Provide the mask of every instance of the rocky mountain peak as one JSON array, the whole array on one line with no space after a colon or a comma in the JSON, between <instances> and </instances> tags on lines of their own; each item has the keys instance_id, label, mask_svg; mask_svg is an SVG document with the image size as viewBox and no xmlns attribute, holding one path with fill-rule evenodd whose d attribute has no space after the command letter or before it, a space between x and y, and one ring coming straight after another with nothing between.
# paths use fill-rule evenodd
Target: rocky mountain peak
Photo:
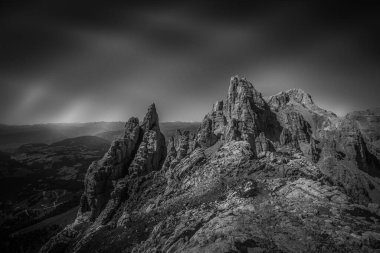
<instances>
[{"instance_id":1,"label":"rocky mountain peak","mask_svg":"<svg viewBox=\"0 0 380 253\"><path fill-rule=\"evenodd\" d=\"M141 125L141 127L145 130L158 129L159 131L159 120L155 105L153 102L148 108L148 110Z\"/></svg>"},{"instance_id":2,"label":"rocky mountain peak","mask_svg":"<svg viewBox=\"0 0 380 253\"><path fill-rule=\"evenodd\" d=\"M362 113L349 116L334 128L327 128L325 124L335 119L333 115L315 105L310 95L299 89L294 89L271 96L267 103L246 78L234 76L231 80L226 99L215 103L210 111L204 118L196 137L187 131L178 131L167 147L158 126L158 118L155 105L151 105L140 126L137 118L128 119L124 138L115 140L104 157L90 166L85 179L85 190L83 194L77 219L47 243L41 252L245 252L376 252L380 247L380 166L374 154L377 150L379 117L372 112L370 118L361 118ZM366 124L374 127L365 133Z\"/></svg>"},{"instance_id":3,"label":"rocky mountain peak","mask_svg":"<svg viewBox=\"0 0 380 253\"><path fill-rule=\"evenodd\" d=\"M290 89L290 90L283 92L281 92L275 95L268 98L268 103L273 109L277 110L289 104L298 104L307 107L314 105L311 95L307 93L301 89Z\"/></svg>"},{"instance_id":4,"label":"rocky mountain peak","mask_svg":"<svg viewBox=\"0 0 380 253\"><path fill-rule=\"evenodd\" d=\"M137 117L132 117L125 123L125 132L124 137L114 140L108 151L101 160L93 162L88 169L85 179L85 190L81 199L80 208L78 217L82 218L86 217L91 220L100 219L100 222L110 219L115 208L117 208L117 201L121 201L119 194L123 194L127 186L126 182L131 178L144 175L152 171L158 170L161 168L166 156L166 148L165 139L159 128L159 121L156 109L155 104L148 106L148 110L141 125ZM119 184L115 186L114 182L119 180Z\"/></svg>"},{"instance_id":5,"label":"rocky mountain peak","mask_svg":"<svg viewBox=\"0 0 380 253\"><path fill-rule=\"evenodd\" d=\"M272 130L276 127L267 127L273 122L269 108L261 93L256 90L252 84L244 78L237 76L230 77L231 78L226 101L217 101L213 106L212 110L204 119L202 123L201 128L198 134L198 142L201 146L206 147L212 146L219 140L226 142L234 140L244 140L249 142L254 151L256 146L255 143L255 138L258 137L261 132L268 132L268 130ZM269 134L269 136L273 136L273 134Z\"/></svg>"},{"instance_id":6,"label":"rocky mountain peak","mask_svg":"<svg viewBox=\"0 0 380 253\"><path fill-rule=\"evenodd\" d=\"M231 79L227 99L227 106L229 110L238 110L242 106L251 106L256 105L254 106L262 107L266 104L260 92L259 92L254 88L253 84L248 81L244 77L240 78L239 76L232 76ZM231 114L234 112L230 112Z\"/></svg>"}]
</instances>

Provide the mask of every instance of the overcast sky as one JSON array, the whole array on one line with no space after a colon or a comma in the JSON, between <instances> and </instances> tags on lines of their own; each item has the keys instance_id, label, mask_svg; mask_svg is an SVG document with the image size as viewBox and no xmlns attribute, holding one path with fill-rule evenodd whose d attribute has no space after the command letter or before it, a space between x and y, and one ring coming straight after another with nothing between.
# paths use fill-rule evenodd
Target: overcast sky
<instances>
[{"instance_id":1,"label":"overcast sky","mask_svg":"<svg viewBox=\"0 0 380 253\"><path fill-rule=\"evenodd\" d=\"M266 97L291 88L301 88L311 94L315 102L322 107L343 115L350 111L379 106L380 82L380 41L376 36L380 32L379 6L373 3L350 5L344 2L332 4L330 0L323 4L306 1L283 1L252 5L247 2L197 1L184 3L180 1L151 4L141 1L137 4L107 1L53 1L49 0L25 4L18 1L2 1L0 8L0 122L8 124L25 124L55 122L124 121L135 115L142 118L150 102L156 103L161 121L201 121L216 100L225 98L231 76L237 74L244 76Z\"/></svg>"}]
</instances>

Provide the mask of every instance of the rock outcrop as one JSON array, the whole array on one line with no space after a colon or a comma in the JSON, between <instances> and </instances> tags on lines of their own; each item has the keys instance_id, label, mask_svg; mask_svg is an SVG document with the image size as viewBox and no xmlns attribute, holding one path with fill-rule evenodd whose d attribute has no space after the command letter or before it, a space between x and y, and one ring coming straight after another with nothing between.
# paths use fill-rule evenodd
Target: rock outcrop
<instances>
[{"instance_id":1,"label":"rock outcrop","mask_svg":"<svg viewBox=\"0 0 380 253\"><path fill-rule=\"evenodd\" d=\"M243 140L248 142L255 153L260 153L255 150L256 146L255 141L259 136L261 132L265 133L269 138L275 139L275 133L279 131L279 126L262 95L253 87L252 83L248 82L245 78L234 76L231 80L226 101L217 101L213 107L211 112L205 116L200 129L197 140L200 146L208 148L213 145L219 140L226 142L236 140L236 141Z\"/></svg>"},{"instance_id":2,"label":"rock outcrop","mask_svg":"<svg viewBox=\"0 0 380 253\"><path fill-rule=\"evenodd\" d=\"M200 146L205 147L209 147L213 145L217 142L218 139L216 134L214 132L212 119L207 116L203 119L197 138L197 142Z\"/></svg>"},{"instance_id":3,"label":"rock outcrop","mask_svg":"<svg viewBox=\"0 0 380 253\"><path fill-rule=\"evenodd\" d=\"M136 154L131 164L128 169L128 173L130 177L135 177L142 176L152 171L159 170L163 163L166 156L166 148L165 139L163 135L160 131L158 123L158 117L155 109L149 108L148 112L142 124L143 135L142 140L140 144Z\"/></svg>"},{"instance_id":4,"label":"rock outcrop","mask_svg":"<svg viewBox=\"0 0 380 253\"><path fill-rule=\"evenodd\" d=\"M290 104L294 104L301 105L307 108L312 106L315 104L314 103L311 96L307 93L301 89L292 89L285 92L280 92L279 94L269 97L268 102L268 103L273 110L278 110Z\"/></svg>"},{"instance_id":5,"label":"rock outcrop","mask_svg":"<svg viewBox=\"0 0 380 253\"><path fill-rule=\"evenodd\" d=\"M372 108L374 109L369 109L365 111L359 111L350 113L344 117L355 122L363 137L366 143L367 147L371 154L372 154L380 161L380 126L379 128L380 122L380 108Z\"/></svg>"},{"instance_id":6,"label":"rock outcrop","mask_svg":"<svg viewBox=\"0 0 380 253\"><path fill-rule=\"evenodd\" d=\"M270 151L274 151L274 148L271 142L265 136L264 132L261 132L259 136L255 138L255 145L256 149L255 149L257 154L262 153L264 153Z\"/></svg>"},{"instance_id":7,"label":"rock outcrop","mask_svg":"<svg viewBox=\"0 0 380 253\"><path fill-rule=\"evenodd\" d=\"M177 130L177 131L176 135L172 138L169 139L168 149L169 151L164 163L163 170L165 171L174 167L184 158L189 154L195 149L195 135L186 130L185 131Z\"/></svg>"},{"instance_id":8,"label":"rock outcrop","mask_svg":"<svg viewBox=\"0 0 380 253\"><path fill-rule=\"evenodd\" d=\"M194 135L186 131L178 131L174 137L169 139L167 149L158 124L158 118L154 104L150 108L141 125L135 117L127 121L125 137L115 141L102 159L89 167L85 182L86 188L81 200L81 207L76 221L53 238L42 248L41 252L260 252L377 252L380 248L380 187L379 168L375 146L378 139L374 130L368 130L360 117L353 115L342 118L315 105L310 95L298 89L280 93L265 100L245 78L232 77L227 98L214 104L211 112L206 115L198 132Z\"/></svg>"},{"instance_id":9,"label":"rock outcrop","mask_svg":"<svg viewBox=\"0 0 380 253\"><path fill-rule=\"evenodd\" d=\"M166 156L166 151L165 140L162 133L160 132L157 112L154 103L148 109L148 111L141 125L139 125L139 120L133 117L128 120L125 127L125 134L123 138L115 140L108 151L101 160L92 163L87 172L85 179L85 190L81 198L79 214L84 214L89 211L90 213L90 220L94 220L100 213L108 201L118 194L118 192L122 192L121 185L115 185L117 181L125 177L134 177L143 175L155 170L160 170Z\"/></svg>"},{"instance_id":10,"label":"rock outcrop","mask_svg":"<svg viewBox=\"0 0 380 253\"><path fill-rule=\"evenodd\" d=\"M170 137L172 138L169 138L167 146L167 155L163 165L163 170L165 171L170 167L171 163L175 160L177 156L177 152L174 140L174 137Z\"/></svg>"},{"instance_id":11,"label":"rock outcrop","mask_svg":"<svg viewBox=\"0 0 380 253\"><path fill-rule=\"evenodd\" d=\"M358 202L367 203L377 199L376 194L380 192L375 179L369 179L365 175L369 174L373 176L378 176L379 167L378 160L374 155L374 148L367 144L363 135L365 131L365 126L361 131L354 116L349 115L344 118L339 118L333 113L319 108L313 101L310 95L299 89L293 89L286 92L282 92L267 99L268 104L273 112L277 115L277 119L283 128L280 137L280 144L277 151L290 151L295 152L300 151L318 165L325 175L329 177L334 184L343 186L347 193ZM366 172L368 174L362 174L359 170Z\"/></svg>"},{"instance_id":12,"label":"rock outcrop","mask_svg":"<svg viewBox=\"0 0 380 253\"><path fill-rule=\"evenodd\" d=\"M306 121L308 124L307 129L303 129L315 133L319 129L334 129L338 123L339 119L336 114L325 110L316 105L313 101L310 95L304 91L300 89L292 89L266 98L267 103L273 112L277 115L278 119L281 123L285 124L286 119L290 117L286 114L300 114L296 117L298 117L300 121ZM299 124L304 125L302 122Z\"/></svg>"}]
</instances>

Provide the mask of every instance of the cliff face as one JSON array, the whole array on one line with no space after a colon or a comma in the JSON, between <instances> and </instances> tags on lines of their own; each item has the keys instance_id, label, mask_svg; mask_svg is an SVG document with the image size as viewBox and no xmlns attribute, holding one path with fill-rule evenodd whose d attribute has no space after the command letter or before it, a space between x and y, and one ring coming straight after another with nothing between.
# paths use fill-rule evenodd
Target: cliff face
<instances>
[{"instance_id":1,"label":"cliff face","mask_svg":"<svg viewBox=\"0 0 380 253\"><path fill-rule=\"evenodd\" d=\"M87 172L85 179L85 189L81 198L80 207L78 218L81 218L89 212L89 218L92 222L96 219L106 206L106 211L104 211L102 216L108 216L102 219L109 219L110 214L104 212L114 212L122 198L126 193L126 185L130 179L142 176L152 171L160 170L166 156L166 149L165 140L162 133L160 132L157 112L154 103L148 109L148 111L141 125L139 125L139 119L134 117L130 118L126 124L124 138L115 140L108 151L101 160L92 163ZM113 203L110 208L110 200L118 203ZM121 198L116 200L114 201L115 198Z\"/></svg>"},{"instance_id":2,"label":"cliff face","mask_svg":"<svg viewBox=\"0 0 380 253\"><path fill-rule=\"evenodd\" d=\"M380 171L377 149L376 120L371 119L371 127L355 114L342 118L315 105L310 95L299 89L290 90L265 99L247 80L236 76L232 78L226 99L214 104L210 113L206 115L197 134L179 130L174 137L169 139L166 148L164 138L158 126L158 118L154 104L150 107L142 123L133 117L127 122L124 138L115 141L103 158L90 166L85 179L85 189L76 221L52 239L42 248L41 252L282 252L373 252L380 247L380 207L380 181L378 177Z\"/></svg>"},{"instance_id":3,"label":"cliff face","mask_svg":"<svg viewBox=\"0 0 380 253\"><path fill-rule=\"evenodd\" d=\"M283 128L280 138L280 146L276 149L279 151L286 149L289 145L297 150L302 151L303 155L312 160L331 181L335 185L339 185L344 188L346 193L350 196L354 198L356 202L365 204L372 201L379 202L380 198L380 191L378 178L380 171L379 161L376 155L376 142L367 141L371 138L365 137L368 132L373 133L376 123L358 125L358 118L351 114L343 118L339 118L333 113L322 109L315 104L310 95L299 89L294 89L280 93L267 99L268 104L273 112L277 115L277 119ZM375 121L372 116L371 122Z\"/></svg>"},{"instance_id":4,"label":"cliff face","mask_svg":"<svg viewBox=\"0 0 380 253\"><path fill-rule=\"evenodd\" d=\"M352 120L356 123L358 128L359 128L364 139L366 143L368 150L380 160L380 126L379 128L380 122L380 108L372 108L374 109L369 109L365 111L361 111L349 113L345 118Z\"/></svg>"},{"instance_id":5,"label":"cliff face","mask_svg":"<svg viewBox=\"0 0 380 253\"><path fill-rule=\"evenodd\" d=\"M227 142L235 140L243 140L249 143L255 154L260 153L256 149L256 138L262 133L269 137L274 141L279 136L280 127L274 115L260 93L256 91L252 84L245 79L234 75L231 80L226 100L216 102L211 112L205 116L198 134L198 143L203 147L209 147L213 145L219 140L223 142Z\"/></svg>"}]
</instances>

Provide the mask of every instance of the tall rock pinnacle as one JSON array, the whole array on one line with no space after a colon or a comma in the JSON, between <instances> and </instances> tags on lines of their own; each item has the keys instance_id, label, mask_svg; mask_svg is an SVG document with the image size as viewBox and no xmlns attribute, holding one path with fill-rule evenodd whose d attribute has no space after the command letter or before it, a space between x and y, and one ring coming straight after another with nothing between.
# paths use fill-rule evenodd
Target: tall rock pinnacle
<instances>
[{"instance_id":1,"label":"tall rock pinnacle","mask_svg":"<svg viewBox=\"0 0 380 253\"><path fill-rule=\"evenodd\" d=\"M249 114L251 114L258 109L265 109L266 103L262 97L261 93L257 92L253 85L244 78L240 78L237 76L233 76L231 80L228 93L227 102L227 110L229 118L233 118L237 119L244 118L250 118Z\"/></svg>"},{"instance_id":2,"label":"tall rock pinnacle","mask_svg":"<svg viewBox=\"0 0 380 253\"><path fill-rule=\"evenodd\" d=\"M104 208L106 203L115 203L109 201L112 196L123 195L124 190L120 189L128 187L125 183L114 186L114 180L126 179L146 174L152 171L161 169L163 163L166 156L166 148L164 135L160 132L159 121L155 105L150 105L142 123L139 126L139 120L135 117L130 118L125 125L125 132L124 137L113 141L108 151L101 160L92 163L87 172L85 179L85 190L82 196L80 206L79 215L85 214L86 212L90 211L89 219L94 220L101 213ZM109 218L112 207L108 207L109 210L104 210L108 215L102 215Z\"/></svg>"},{"instance_id":3,"label":"tall rock pinnacle","mask_svg":"<svg viewBox=\"0 0 380 253\"><path fill-rule=\"evenodd\" d=\"M256 149L255 140L261 133L269 130L268 125L272 122L270 121L271 113L267 104L260 93L256 90L252 84L244 78L233 76L231 79L226 101L219 101L214 104L212 112L206 115L205 119L203 120L201 128L198 134L198 142L200 146L208 147L212 145L218 140L226 141L235 140L247 140L251 145L252 149Z\"/></svg>"},{"instance_id":4,"label":"tall rock pinnacle","mask_svg":"<svg viewBox=\"0 0 380 253\"><path fill-rule=\"evenodd\" d=\"M141 125L142 128L146 131L154 129L158 129L159 131L159 121L158 114L157 114L155 105L153 102L148 108L148 112L147 112Z\"/></svg>"}]
</instances>

